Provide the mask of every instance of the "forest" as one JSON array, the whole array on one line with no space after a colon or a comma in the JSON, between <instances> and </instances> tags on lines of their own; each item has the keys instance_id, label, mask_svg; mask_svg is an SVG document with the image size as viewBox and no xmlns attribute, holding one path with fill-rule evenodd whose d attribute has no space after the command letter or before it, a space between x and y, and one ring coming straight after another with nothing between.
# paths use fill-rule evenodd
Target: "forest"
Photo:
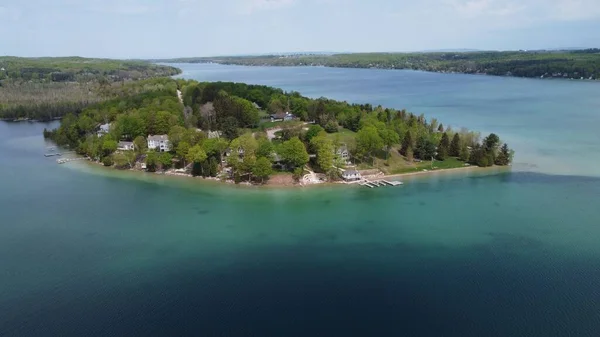
<instances>
[{"instance_id":1,"label":"forest","mask_svg":"<svg viewBox=\"0 0 600 337\"><path fill-rule=\"evenodd\" d=\"M0 57L0 118L11 120L27 119L44 120L49 120L61 117L68 112L81 112L86 106L111 98L112 87L123 85L127 82L148 78L169 76L181 72L177 68L157 65L140 61L126 61L72 57L66 58L34 58Z\"/></svg>"},{"instance_id":2,"label":"forest","mask_svg":"<svg viewBox=\"0 0 600 337\"><path fill-rule=\"evenodd\" d=\"M502 51L456 52L407 53L363 53L320 55L276 55L239 57L186 58L160 61L167 62L197 63L212 62L226 64L257 66L322 66L348 68L406 69L439 72L494 75L503 76L550 78L589 79L595 80L600 79L600 49L588 49L569 51Z\"/></svg>"},{"instance_id":3,"label":"forest","mask_svg":"<svg viewBox=\"0 0 600 337\"><path fill-rule=\"evenodd\" d=\"M461 167L467 164L482 166L509 165L512 158L512 151L493 133L482 139L479 134L465 129L455 130L423 115L366 104L350 104L325 98L311 99L296 93L265 86L223 82L201 82L162 78L132 82L112 89L112 99L91 105L80 112L66 115L57 130L45 130L44 135L52 139L60 145L69 146L84 155L107 166L131 168L143 162L147 170L189 169L192 174L208 177L229 177L237 182L246 181L263 184L274 172L287 172L299 180L307 168L322 174L329 180L340 180L340 169L349 165L367 169L378 168L387 173L398 173L407 168L419 168L418 163L424 161L439 162L440 167ZM147 149L147 136L167 134L171 151L157 152ZM283 122L272 122L268 116L290 111L297 119ZM135 143L135 151L117 151L118 141L129 141ZM110 123L110 132L97 135L99 125ZM344 159L339 155L342 148L348 149L351 159ZM276 138L268 138L268 129L277 129ZM395 161L402 162L401 166L394 166ZM181 101L177 95L178 89L182 94Z\"/></svg>"}]
</instances>

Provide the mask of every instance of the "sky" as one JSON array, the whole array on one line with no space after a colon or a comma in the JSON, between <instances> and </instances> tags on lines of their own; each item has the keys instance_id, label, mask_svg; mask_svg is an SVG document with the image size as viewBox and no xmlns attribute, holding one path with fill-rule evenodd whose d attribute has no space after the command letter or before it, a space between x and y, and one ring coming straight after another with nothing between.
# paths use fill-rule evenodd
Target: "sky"
<instances>
[{"instance_id":1,"label":"sky","mask_svg":"<svg viewBox=\"0 0 600 337\"><path fill-rule=\"evenodd\" d=\"M600 0L121 0L0 0L0 55L29 56L74 56L120 58L161 58L303 52L378 52L460 49L508 50L583 47L600 47Z\"/></svg>"}]
</instances>

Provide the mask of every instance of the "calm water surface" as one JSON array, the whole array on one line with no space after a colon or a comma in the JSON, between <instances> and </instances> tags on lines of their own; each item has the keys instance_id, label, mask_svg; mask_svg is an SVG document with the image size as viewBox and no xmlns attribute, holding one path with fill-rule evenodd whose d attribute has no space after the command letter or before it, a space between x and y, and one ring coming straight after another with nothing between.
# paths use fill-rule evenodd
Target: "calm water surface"
<instances>
[{"instance_id":1,"label":"calm water surface","mask_svg":"<svg viewBox=\"0 0 600 337\"><path fill-rule=\"evenodd\" d=\"M298 91L307 96L314 97L323 96L356 103L371 103L400 109L405 108L418 115L423 113L429 118L436 118L446 126L450 125L454 128L466 127L486 134L492 132L497 133L517 151L514 169L554 174L600 176L600 97L600 81L547 80L455 74L443 74L414 71L359 69L344 69L320 67L257 67L227 66L212 64L177 64L183 71L182 77L205 81L232 81L268 85Z\"/></svg>"},{"instance_id":2,"label":"calm water surface","mask_svg":"<svg viewBox=\"0 0 600 337\"><path fill-rule=\"evenodd\" d=\"M42 128L56 125L0 122L0 336L493 336L597 336L600 329L600 179L592 172L576 171L579 175L567 175L579 165L554 168L560 175L543 174L539 151L546 146L535 137L527 141L536 157L528 169L502 173L464 174L407 180L403 187L379 189L348 188L278 189L251 189L208 185L192 180L110 171L80 163L57 165L54 159L42 157L47 145L41 136ZM526 136L517 124L522 123L518 113L510 110L511 119L482 111L479 117L474 107L459 120L461 108L438 108L434 113L444 120L458 121L470 127L487 126L503 135ZM380 85L381 96L368 97L373 88L347 83L338 87L321 86L323 95L402 107L399 101L393 101L386 85ZM266 83L280 68L241 68L238 72L214 65L193 77ZM300 86L296 77L291 74L272 84L318 96L319 87ZM598 137L575 124L577 132L564 132L580 144ZM541 118L532 129L540 135L554 130L552 120ZM519 87L518 79L468 77L484 86L495 80ZM525 81L530 86L552 84L588 88L588 83ZM340 69L297 68L294 72L344 72ZM419 112L416 101L422 100L423 107L436 105L422 96L406 106ZM479 93L461 103L476 105L488 100ZM595 120L591 111L580 109L573 113L583 119ZM365 77L393 76L380 71L364 72ZM590 105L593 99L583 95L573 99ZM451 85L447 92L467 94ZM443 86L436 81L431 87L443 92ZM557 149L563 144L555 142L548 146ZM509 106L496 94L500 106ZM591 152L590 163L599 161Z\"/></svg>"}]
</instances>

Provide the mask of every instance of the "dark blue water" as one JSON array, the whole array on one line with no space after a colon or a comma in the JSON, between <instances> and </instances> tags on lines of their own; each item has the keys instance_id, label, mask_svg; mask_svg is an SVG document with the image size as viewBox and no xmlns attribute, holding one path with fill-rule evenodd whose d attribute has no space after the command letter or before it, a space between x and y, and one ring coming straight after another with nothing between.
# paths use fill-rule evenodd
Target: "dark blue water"
<instances>
[{"instance_id":1,"label":"dark blue water","mask_svg":"<svg viewBox=\"0 0 600 337\"><path fill-rule=\"evenodd\" d=\"M590 176L550 175L534 172L511 172L465 173L406 179L403 187L378 189L328 187L309 189L246 189L154 175L111 171L79 163L56 165L55 159L42 157L47 147L41 135L44 124L0 122L0 336L439 336L597 336L600 329L600 179Z\"/></svg>"}]
</instances>

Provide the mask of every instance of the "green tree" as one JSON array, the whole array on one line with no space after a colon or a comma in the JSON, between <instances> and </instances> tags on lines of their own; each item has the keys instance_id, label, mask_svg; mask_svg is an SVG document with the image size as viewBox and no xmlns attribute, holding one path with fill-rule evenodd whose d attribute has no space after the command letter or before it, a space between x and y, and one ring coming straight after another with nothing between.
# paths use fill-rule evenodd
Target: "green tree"
<instances>
[{"instance_id":1,"label":"green tree","mask_svg":"<svg viewBox=\"0 0 600 337\"><path fill-rule=\"evenodd\" d=\"M311 143L310 142L314 136L315 138L321 132L325 130L319 125L317 124L313 124L315 125L311 125L305 135L305 139L307 143Z\"/></svg>"},{"instance_id":2,"label":"green tree","mask_svg":"<svg viewBox=\"0 0 600 337\"><path fill-rule=\"evenodd\" d=\"M260 158L260 157L264 157L270 160L272 159L274 150L274 146L272 142L267 138L265 137L261 137L263 138L258 139L258 147L256 151L256 156Z\"/></svg>"},{"instance_id":3,"label":"green tree","mask_svg":"<svg viewBox=\"0 0 600 337\"><path fill-rule=\"evenodd\" d=\"M183 161L183 165L185 168L186 164L186 158L191 147L190 146L188 142L183 141L178 144L178 145L176 149L176 154L179 159Z\"/></svg>"},{"instance_id":4,"label":"green tree","mask_svg":"<svg viewBox=\"0 0 600 337\"><path fill-rule=\"evenodd\" d=\"M153 150L152 150L150 151L149 151L146 157L146 169L150 172L154 172L156 171L159 164L158 155L158 153Z\"/></svg>"},{"instance_id":5,"label":"green tree","mask_svg":"<svg viewBox=\"0 0 600 337\"><path fill-rule=\"evenodd\" d=\"M510 149L509 149L507 144L505 143L501 147L495 162L496 165L504 166L509 165L512 159L512 154Z\"/></svg>"},{"instance_id":6,"label":"green tree","mask_svg":"<svg viewBox=\"0 0 600 337\"><path fill-rule=\"evenodd\" d=\"M383 149L384 143L380 136L376 127L372 126L365 126L357 132L356 138L357 154L364 159L371 158L374 152Z\"/></svg>"},{"instance_id":7,"label":"green tree","mask_svg":"<svg viewBox=\"0 0 600 337\"><path fill-rule=\"evenodd\" d=\"M441 161L443 161L447 159L450 147L450 142L447 133L443 133L442 137L438 146L437 153L437 159Z\"/></svg>"},{"instance_id":8,"label":"green tree","mask_svg":"<svg viewBox=\"0 0 600 337\"><path fill-rule=\"evenodd\" d=\"M186 157L187 161L195 164L204 162L207 158L207 155L203 148L199 145L195 145L189 149L187 154Z\"/></svg>"},{"instance_id":9,"label":"green tree","mask_svg":"<svg viewBox=\"0 0 600 337\"><path fill-rule=\"evenodd\" d=\"M470 162L470 152L468 147L466 143L463 143L460 148L459 159L462 161L466 162Z\"/></svg>"},{"instance_id":10,"label":"green tree","mask_svg":"<svg viewBox=\"0 0 600 337\"><path fill-rule=\"evenodd\" d=\"M455 133L452 140L449 150L449 155L453 157L458 157L460 156L461 146L461 142L460 137L458 133Z\"/></svg>"},{"instance_id":11,"label":"green tree","mask_svg":"<svg viewBox=\"0 0 600 337\"><path fill-rule=\"evenodd\" d=\"M322 172L326 173L333 167L335 156L335 149L332 141L324 135L320 135L311 139L311 146L315 151L317 156L316 159L318 165Z\"/></svg>"},{"instance_id":12,"label":"green tree","mask_svg":"<svg viewBox=\"0 0 600 337\"><path fill-rule=\"evenodd\" d=\"M301 167L305 165L309 160L309 156L304 145L299 138L295 137L287 141L282 144L280 150L280 154L283 160L288 163L292 167Z\"/></svg>"},{"instance_id":13,"label":"green tree","mask_svg":"<svg viewBox=\"0 0 600 337\"><path fill-rule=\"evenodd\" d=\"M261 183L272 174L273 170L272 169L272 165L270 160L264 157L259 157L256 161L253 168L252 169L252 173L256 178L260 179Z\"/></svg>"},{"instance_id":14,"label":"green tree","mask_svg":"<svg viewBox=\"0 0 600 337\"><path fill-rule=\"evenodd\" d=\"M380 137L382 138L384 146L386 147L386 159L387 159L392 146L399 143L399 135L393 130L388 128L384 128L379 130Z\"/></svg>"},{"instance_id":15,"label":"green tree","mask_svg":"<svg viewBox=\"0 0 600 337\"><path fill-rule=\"evenodd\" d=\"M248 133L233 140L230 145L231 149L235 152L239 150L242 150L244 156L251 156L255 155L259 145L257 141L252 134Z\"/></svg>"},{"instance_id":16,"label":"green tree","mask_svg":"<svg viewBox=\"0 0 600 337\"><path fill-rule=\"evenodd\" d=\"M402 155L407 156L407 152L410 147L411 151L413 148L413 140L412 135L410 130L408 130L404 137L402 144L401 151L400 151Z\"/></svg>"},{"instance_id":17,"label":"green tree","mask_svg":"<svg viewBox=\"0 0 600 337\"><path fill-rule=\"evenodd\" d=\"M161 168L164 170L171 168L173 163L172 164L173 156L168 152L162 152L158 157L159 163L161 164Z\"/></svg>"},{"instance_id":18,"label":"green tree","mask_svg":"<svg viewBox=\"0 0 600 337\"><path fill-rule=\"evenodd\" d=\"M135 149L138 153L142 153L146 152L147 148L147 140L142 136L138 136L133 141Z\"/></svg>"},{"instance_id":19,"label":"green tree","mask_svg":"<svg viewBox=\"0 0 600 337\"><path fill-rule=\"evenodd\" d=\"M172 127L171 127L168 134L169 141L172 149L177 149L180 142L186 141L187 135L187 129L184 127L177 125ZM188 144L189 146L189 141Z\"/></svg>"},{"instance_id":20,"label":"green tree","mask_svg":"<svg viewBox=\"0 0 600 337\"><path fill-rule=\"evenodd\" d=\"M104 140L102 146L102 150L105 157L109 156L117 150L118 144L116 141L107 138L107 139Z\"/></svg>"}]
</instances>

